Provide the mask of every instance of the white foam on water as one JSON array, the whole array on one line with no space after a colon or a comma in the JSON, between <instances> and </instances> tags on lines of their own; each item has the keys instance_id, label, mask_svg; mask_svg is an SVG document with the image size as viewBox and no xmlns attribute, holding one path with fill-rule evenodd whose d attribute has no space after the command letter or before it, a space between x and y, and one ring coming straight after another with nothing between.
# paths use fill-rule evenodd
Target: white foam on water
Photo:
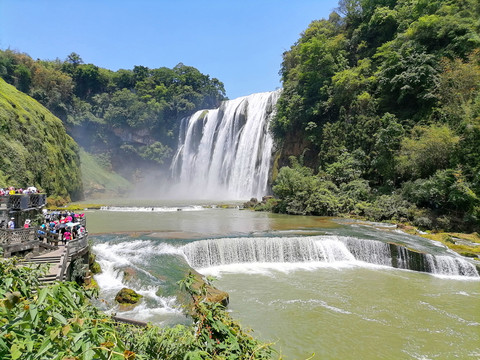
<instances>
[{"instance_id":1,"label":"white foam on water","mask_svg":"<svg viewBox=\"0 0 480 360\"><path fill-rule=\"evenodd\" d=\"M100 289L104 290L108 290L121 289L124 285L122 281L123 277L118 270L117 264L111 261L99 261L102 271L101 273L94 276L94 277L97 282Z\"/></svg>"},{"instance_id":2,"label":"white foam on water","mask_svg":"<svg viewBox=\"0 0 480 360\"><path fill-rule=\"evenodd\" d=\"M221 277L222 274L250 274L270 276L275 276L279 273L286 274L301 270L306 271L313 271L324 268L335 269L341 270L358 266L363 266L371 268L376 267L369 264L356 261L340 261L332 263L323 262L317 261L319 262L276 263L265 262L245 263L237 263L214 266L199 268L195 269L203 274L213 276Z\"/></svg>"},{"instance_id":3,"label":"white foam on water","mask_svg":"<svg viewBox=\"0 0 480 360\"><path fill-rule=\"evenodd\" d=\"M181 247L187 262L195 269L214 275L226 273L269 274L273 271L285 273L298 270L310 270L326 267L341 269L350 266L356 266L372 268L386 267L391 269L392 263L390 244L379 241L329 235L318 236L260 237L211 239L195 241ZM425 260L431 273L440 276L454 279L461 278L471 278L480 280L477 270L471 263L458 256L425 254ZM405 248L399 246L399 253L397 261L400 267L408 270L409 262L409 255Z\"/></svg>"},{"instance_id":4,"label":"white foam on water","mask_svg":"<svg viewBox=\"0 0 480 360\"><path fill-rule=\"evenodd\" d=\"M118 307L114 307L108 311L111 313L116 313L119 317L128 318L140 321L148 322L153 321L159 318L167 318L173 315L182 315L182 310L181 306L177 304L175 299L171 300L169 298L165 298L159 306L152 307L146 304L146 302L142 302L131 310L118 312Z\"/></svg>"},{"instance_id":5,"label":"white foam on water","mask_svg":"<svg viewBox=\"0 0 480 360\"><path fill-rule=\"evenodd\" d=\"M289 304L291 303L293 304L297 303L306 304L312 304L319 305L324 308L332 311L338 313L350 315L352 312L342 309L336 307L328 304L328 303L322 300L316 300L312 299L308 300L302 300L297 299L293 300L289 300L285 302Z\"/></svg>"},{"instance_id":6,"label":"white foam on water","mask_svg":"<svg viewBox=\"0 0 480 360\"><path fill-rule=\"evenodd\" d=\"M471 321L464 319L457 315L453 314L450 313L444 310L438 308L434 306L427 302L421 301L420 300L420 304L433 311L441 314L447 317L455 320L466 325L467 326L480 326L480 323L479 323L475 321Z\"/></svg>"},{"instance_id":7,"label":"white foam on water","mask_svg":"<svg viewBox=\"0 0 480 360\"><path fill-rule=\"evenodd\" d=\"M119 265L131 265L134 263L139 263L148 262L147 257L164 254L169 254L184 255L179 248L166 243L158 243L148 240L135 240L133 241L127 241L116 243L108 243L96 244L93 248L94 252L104 259L110 260L115 262Z\"/></svg>"},{"instance_id":8,"label":"white foam on water","mask_svg":"<svg viewBox=\"0 0 480 360\"><path fill-rule=\"evenodd\" d=\"M144 297L143 301L133 309L129 311L122 311L120 316L145 321L164 317L181 313L181 308L176 302L175 297L163 297L157 295L158 287L154 285L144 286L129 282L128 284L124 282L124 274L123 270L128 267L144 274L151 278L155 282L160 281L141 266L148 263L151 256L166 254L173 254L177 255L181 254L178 248L165 243L155 243L152 241L138 240L115 243L108 243L96 244L93 249L97 255L97 259L103 272L94 276L102 292L109 293L109 298L124 287L130 288ZM118 306L113 306L108 311L112 313L118 310Z\"/></svg>"},{"instance_id":9,"label":"white foam on water","mask_svg":"<svg viewBox=\"0 0 480 360\"><path fill-rule=\"evenodd\" d=\"M160 213L182 211L187 211L185 212L194 211L200 211L205 210L205 206L195 205L190 206L168 207L155 207L157 206L149 207L139 207L117 206L103 206L99 209L102 211L123 212L137 212Z\"/></svg>"}]
</instances>

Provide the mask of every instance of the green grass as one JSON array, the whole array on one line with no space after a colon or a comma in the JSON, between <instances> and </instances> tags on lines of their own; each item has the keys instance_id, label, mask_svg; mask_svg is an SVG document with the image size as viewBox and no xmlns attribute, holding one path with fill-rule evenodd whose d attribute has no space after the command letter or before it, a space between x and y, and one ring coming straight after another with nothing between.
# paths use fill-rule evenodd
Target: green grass
<instances>
[{"instance_id":1,"label":"green grass","mask_svg":"<svg viewBox=\"0 0 480 360\"><path fill-rule=\"evenodd\" d=\"M11 186L20 187L35 186L45 191L50 195L68 199L77 197L81 192L82 188L77 145L71 137L67 135L62 122L35 100L0 79L0 187Z\"/></svg>"},{"instance_id":2,"label":"green grass","mask_svg":"<svg viewBox=\"0 0 480 360\"><path fill-rule=\"evenodd\" d=\"M82 178L86 195L89 197L93 195L93 197L101 195L110 195L115 194L119 195L127 193L132 184L127 180L118 174L104 168L94 156L81 149L80 150L80 158L81 162Z\"/></svg>"}]
</instances>

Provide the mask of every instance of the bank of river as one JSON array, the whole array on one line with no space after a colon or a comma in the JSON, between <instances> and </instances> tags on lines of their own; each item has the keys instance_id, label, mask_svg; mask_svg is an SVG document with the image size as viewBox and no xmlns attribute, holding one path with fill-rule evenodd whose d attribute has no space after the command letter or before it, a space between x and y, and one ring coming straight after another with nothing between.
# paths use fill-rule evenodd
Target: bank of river
<instances>
[{"instance_id":1,"label":"bank of river","mask_svg":"<svg viewBox=\"0 0 480 360\"><path fill-rule=\"evenodd\" d=\"M318 359L425 359L448 358L475 359L480 358L480 278L470 276L436 275L397 269L356 260L346 255L335 253L341 244L354 241L379 242L395 242L442 257L457 256L432 241L400 232L394 227L377 228L366 224L350 224L323 218L280 215L228 209L210 209L188 204L136 205L129 208L88 211L88 227L94 241L94 248L105 271L97 278L106 299L125 284L123 273L126 268L133 270L136 280L128 285L144 295L146 299L141 306L124 315L161 324L189 321L183 316L175 298L176 282L189 267L186 246L200 249L208 238L222 245L250 246L256 241L263 243L319 244L334 254L326 261L254 261L215 263L197 268L201 273L217 275L217 287L229 292L231 297L230 309L234 317L240 319L242 324L255 330L254 334L266 341L273 341L279 350L290 359L305 358L316 352Z\"/></svg>"}]
</instances>

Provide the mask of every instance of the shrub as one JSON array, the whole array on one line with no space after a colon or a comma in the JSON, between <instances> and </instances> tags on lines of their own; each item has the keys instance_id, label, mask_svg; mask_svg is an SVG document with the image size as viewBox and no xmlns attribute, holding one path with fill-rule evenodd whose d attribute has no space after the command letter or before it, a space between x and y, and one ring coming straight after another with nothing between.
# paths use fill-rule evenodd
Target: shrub
<instances>
[{"instance_id":1,"label":"shrub","mask_svg":"<svg viewBox=\"0 0 480 360\"><path fill-rule=\"evenodd\" d=\"M409 213L409 209L411 208L411 204L406 201L399 195L382 195L375 200L372 204L365 209L365 213L367 217L373 220L378 221L390 219L397 220L404 219L408 219Z\"/></svg>"},{"instance_id":2,"label":"shrub","mask_svg":"<svg viewBox=\"0 0 480 360\"><path fill-rule=\"evenodd\" d=\"M30 359L101 359L153 360L202 359L270 359L274 353L271 347L253 338L234 321L222 305L205 302L201 298L197 298L193 314L194 326L178 325L171 328L161 328L150 325L145 329L127 325L120 325L91 305L90 299L96 294L96 290L89 291L69 282L59 283L41 288L38 279L46 271L46 267L32 267L18 266L18 261L14 259L0 259L0 349L0 359L5 360ZM192 295L197 290L187 289Z\"/></svg>"},{"instance_id":3,"label":"shrub","mask_svg":"<svg viewBox=\"0 0 480 360\"><path fill-rule=\"evenodd\" d=\"M419 217L414 218L413 223L416 226L422 229L432 229L433 225L433 224L432 220L429 217L423 216Z\"/></svg>"}]
</instances>

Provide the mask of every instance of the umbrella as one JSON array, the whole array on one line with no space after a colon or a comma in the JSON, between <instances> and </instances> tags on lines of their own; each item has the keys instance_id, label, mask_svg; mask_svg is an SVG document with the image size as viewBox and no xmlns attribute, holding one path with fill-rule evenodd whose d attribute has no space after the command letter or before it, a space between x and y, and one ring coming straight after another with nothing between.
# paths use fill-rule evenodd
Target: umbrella
<instances>
[{"instance_id":1,"label":"umbrella","mask_svg":"<svg viewBox=\"0 0 480 360\"><path fill-rule=\"evenodd\" d=\"M65 224L67 227L71 227L81 224L77 222L75 223L69 222Z\"/></svg>"}]
</instances>

